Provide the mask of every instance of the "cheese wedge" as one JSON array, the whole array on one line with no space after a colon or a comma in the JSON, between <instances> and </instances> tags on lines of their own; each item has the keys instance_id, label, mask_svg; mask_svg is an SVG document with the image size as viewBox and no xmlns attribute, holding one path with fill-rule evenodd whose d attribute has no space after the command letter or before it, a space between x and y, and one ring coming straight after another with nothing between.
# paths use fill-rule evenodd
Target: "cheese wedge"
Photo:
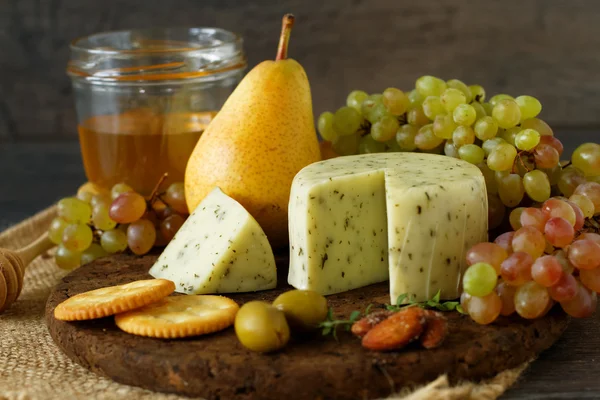
<instances>
[{"instance_id":1,"label":"cheese wedge","mask_svg":"<svg viewBox=\"0 0 600 400\"><path fill-rule=\"evenodd\" d=\"M219 188L215 188L198 206L186 221L159 257L149 272L153 277L171 280L175 283L177 292L191 294L226 293L258 291L275 288L277 283L274 255L266 236L256 220L237 202L222 192Z\"/></svg>"},{"instance_id":2,"label":"cheese wedge","mask_svg":"<svg viewBox=\"0 0 600 400\"><path fill-rule=\"evenodd\" d=\"M293 182L289 206L290 252L290 266L288 282L297 289L310 289L325 294L337 293L390 279L390 303L395 304L399 295L406 294L419 301L432 298L439 289L443 299L457 298L460 294L461 275L466 267L465 253L474 244L487 240L487 198L484 178L476 166L450 157L415 153L383 153L336 158L309 165L299 172Z\"/></svg>"}]
</instances>

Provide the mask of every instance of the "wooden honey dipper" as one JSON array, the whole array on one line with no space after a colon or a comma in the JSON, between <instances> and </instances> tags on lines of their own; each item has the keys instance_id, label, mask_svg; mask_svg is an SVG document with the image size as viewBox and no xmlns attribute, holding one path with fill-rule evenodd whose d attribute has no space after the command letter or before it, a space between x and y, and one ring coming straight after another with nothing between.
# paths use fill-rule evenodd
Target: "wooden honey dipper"
<instances>
[{"instance_id":1,"label":"wooden honey dipper","mask_svg":"<svg viewBox=\"0 0 600 400\"><path fill-rule=\"evenodd\" d=\"M23 286L23 280L25 269L37 256L54 247L54 244L50 241L46 232L33 242L27 246L18 250L0 249L0 313L10 307L16 300L20 294Z\"/></svg>"}]
</instances>

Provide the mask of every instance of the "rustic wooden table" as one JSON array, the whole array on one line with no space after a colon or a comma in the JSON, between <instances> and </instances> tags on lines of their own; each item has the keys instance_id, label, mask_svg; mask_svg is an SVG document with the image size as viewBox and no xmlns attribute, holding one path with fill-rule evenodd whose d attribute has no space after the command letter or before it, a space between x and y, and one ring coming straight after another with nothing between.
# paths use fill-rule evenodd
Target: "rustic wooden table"
<instances>
[{"instance_id":1,"label":"rustic wooden table","mask_svg":"<svg viewBox=\"0 0 600 400\"><path fill-rule=\"evenodd\" d=\"M45 208L59 199L74 192L80 184L85 181L78 145L75 141L54 143L0 143L0 226L1 230ZM596 363L600 358L600 316L598 312L593 318L573 321L564 335L553 347L541 355L524 374L518 383L504 395L502 399L600 399L600 374L596 369ZM598 141L600 134L589 131L575 131L564 130L556 134L566 146L565 154L569 154L577 144L586 141Z\"/></svg>"}]
</instances>

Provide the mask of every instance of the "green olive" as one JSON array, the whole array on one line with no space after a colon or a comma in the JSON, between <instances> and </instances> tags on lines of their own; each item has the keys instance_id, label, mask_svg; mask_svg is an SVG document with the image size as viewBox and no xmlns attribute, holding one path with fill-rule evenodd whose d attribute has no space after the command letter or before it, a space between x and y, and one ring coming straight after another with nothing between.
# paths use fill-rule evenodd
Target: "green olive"
<instances>
[{"instance_id":1,"label":"green olive","mask_svg":"<svg viewBox=\"0 0 600 400\"><path fill-rule=\"evenodd\" d=\"M290 336L290 330L284 314L279 310L266 302L258 301L252 301L243 305L239 310L236 316L234 325L236 334L240 342L246 347L251 350L259 352L268 352L277 350L285 346L289 340Z\"/></svg>"},{"instance_id":2,"label":"green olive","mask_svg":"<svg viewBox=\"0 0 600 400\"><path fill-rule=\"evenodd\" d=\"M283 311L289 324L293 329L304 330L308 330L316 328L319 323L325 320L328 312L328 308L327 301L324 296L314 291L308 290L291 290L278 296L273 303L274 306Z\"/></svg>"}]
</instances>

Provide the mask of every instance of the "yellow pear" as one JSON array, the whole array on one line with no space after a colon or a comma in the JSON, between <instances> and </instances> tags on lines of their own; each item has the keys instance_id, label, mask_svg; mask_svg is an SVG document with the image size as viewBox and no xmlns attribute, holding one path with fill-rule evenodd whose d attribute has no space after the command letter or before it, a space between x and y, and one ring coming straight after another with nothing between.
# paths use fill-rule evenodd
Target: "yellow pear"
<instances>
[{"instance_id":1,"label":"yellow pear","mask_svg":"<svg viewBox=\"0 0 600 400\"><path fill-rule=\"evenodd\" d=\"M287 59L287 48L294 17L289 14L284 16L281 36L276 59L262 62L249 72L232 93L200 138L187 164L185 176L185 189L186 199L190 212L217 186L228 195L242 204L260 224L274 247L282 247L288 244L287 215L289 198L292 181L297 172L305 166L321 159L319 146L314 126L310 88L307 76L301 65L293 59Z\"/></svg>"}]
</instances>

